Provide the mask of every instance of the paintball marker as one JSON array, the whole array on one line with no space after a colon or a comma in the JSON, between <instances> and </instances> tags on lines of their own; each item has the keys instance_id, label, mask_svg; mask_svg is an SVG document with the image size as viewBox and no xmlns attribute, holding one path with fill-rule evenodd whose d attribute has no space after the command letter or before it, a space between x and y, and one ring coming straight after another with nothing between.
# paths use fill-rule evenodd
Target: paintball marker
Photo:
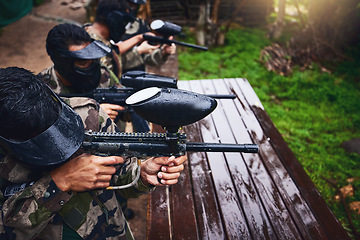
<instances>
[{"instance_id":1,"label":"paintball marker","mask_svg":"<svg viewBox=\"0 0 360 240\"><path fill-rule=\"evenodd\" d=\"M151 87L168 88L177 88L177 79L154 74L150 74L143 71L130 71L122 75L121 80L121 84L127 87L123 88L118 88L114 86L109 88L97 88L90 92L85 93L73 94L60 94L61 97L88 97L94 99L100 103L106 103L115 104L123 106L128 106L125 102L126 99L137 91L143 89ZM206 96L214 98L225 98L234 99L236 96L232 94L226 95L221 95L211 94Z\"/></svg>"},{"instance_id":2,"label":"paintball marker","mask_svg":"<svg viewBox=\"0 0 360 240\"><path fill-rule=\"evenodd\" d=\"M180 34L182 30L181 26L168 22L160 20L154 20L150 25L151 30L155 32L155 34L162 35L160 36L154 36L146 34L143 34L144 39L148 41L149 43L150 44L155 45L160 43L163 44L168 44L170 45L172 43L183 46L202 50L206 51L209 49L206 47L196 45L169 39L170 36L174 36Z\"/></svg>"},{"instance_id":3,"label":"paintball marker","mask_svg":"<svg viewBox=\"0 0 360 240\"><path fill-rule=\"evenodd\" d=\"M154 74L150 74L143 71L130 71L122 75L121 80L121 84L128 87L122 88L118 88L114 86L109 88L97 88L90 92L78 94L60 94L61 97L87 97L91 98L95 100L99 103L105 103L114 104L122 106L128 106L125 101L128 97L137 91L143 89L150 87L169 88L177 88L177 79ZM148 124L144 119L140 118L137 114L133 112L131 108L127 108L130 113L132 122L137 132L149 132L150 130ZM215 98L230 99L234 99L236 96L232 94L226 95L220 95L213 94L205 96Z\"/></svg>"},{"instance_id":4,"label":"paintball marker","mask_svg":"<svg viewBox=\"0 0 360 240\"><path fill-rule=\"evenodd\" d=\"M85 139L83 143L84 150L91 153L95 153L99 152L111 155L143 157L174 156L186 155L186 151L207 152L233 152L258 153L258 146L254 144L235 144L213 143L199 143L186 141L186 134L179 132L179 127L193 123L205 117L209 114L216 108L217 104L216 100L210 97L200 94L188 91L176 89L151 87L139 91L127 98L126 103L131 106L138 115L149 121L159 125L166 129L166 133L109 133L93 132L89 131L85 132Z\"/></svg>"}]
</instances>

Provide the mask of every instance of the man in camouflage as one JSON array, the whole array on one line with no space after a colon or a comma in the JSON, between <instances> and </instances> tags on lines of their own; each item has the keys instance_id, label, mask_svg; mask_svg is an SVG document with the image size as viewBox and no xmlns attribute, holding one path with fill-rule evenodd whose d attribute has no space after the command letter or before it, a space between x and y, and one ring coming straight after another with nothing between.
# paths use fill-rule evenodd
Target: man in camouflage
<instances>
[{"instance_id":1,"label":"man in camouflage","mask_svg":"<svg viewBox=\"0 0 360 240\"><path fill-rule=\"evenodd\" d=\"M85 29L93 39L103 42L106 45L113 48L112 54L106 56L101 59L101 63L114 72L117 77L120 77L122 72L121 59L121 55L129 50L136 45L144 41L142 34L137 35L123 42L120 42L121 38L125 32L125 27L129 22L133 20L133 16L129 12L129 7L126 0L101 0L97 6L95 19L94 23L84 25Z\"/></svg>"},{"instance_id":2,"label":"man in camouflage","mask_svg":"<svg viewBox=\"0 0 360 240\"><path fill-rule=\"evenodd\" d=\"M165 44L160 46L161 45L151 45L145 40L140 46L136 46L129 51L121 55L122 63L122 68L123 72L134 70L146 71L146 65L153 66L160 66L166 62L169 56L176 53L176 45L173 43L170 45ZM148 24L145 20L138 17L138 11L142 5L146 4L146 0L127 0L128 3L135 20L127 25L125 34L122 39L123 42L137 35L146 33L149 34L150 30ZM146 52L141 49L146 47L147 51Z\"/></svg>"},{"instance_id":3,"label":"man in camouflage","mask_svg":"<svg viewBox=\"0 0 360 240\"><path fill-rule=\"evenodd\" d=\"M54 65L40 73L41 78L56 94L78 94L92 90L97 87L102 88L106 88L114 86L120 87L119 80L115 75L108 67L101 65L99 61L100 57L111 54L111 49L107 47L100 42L92 41L88 33L82 28L73 24L60 24L51 29L47 35L46 44L46 49ZM99 105L108 115L111 119L115 121L120 130L124 132L126 128L126 122L133 120L133 129L136 131L148 132L150 128L147 122L139 117L135 116L135 120L130 117L129 111L120 111L125 109L124 107L116 104L103 103ZM127 208L127 200L121 198L121 204L126 217L129 219L133 216L133 211ZM136 113L131 113L132 117Z\"/></svg>"},{"instance_id":4,"label":"man in camouflage","mask_svg":"<svg viewBox=\"0 0 360 240\"><path fill-rule=\"evenodd\" d=\"M123 63L125 64L126 70L129 70L145 63L153 66L163 64L169 55L175 53L176 49L176 45L165 45L159 50L160 45L151 45L143 39L143 33L152 34L151 32L146 31L138 33L126 38L126 40L122 39L126 29L126 26L135 20L136 16L132 13L127 1L125 0L101 0L97 6L95 20L93 24L85 24L85 29L90 35L94 39L102 42L108 46L114 49L113 53L101 59L101 63L113 71L119 77L123 71ZM122 57L125 53L126 55Z\"/></svg>"},{"instance_id":5,"label":"man in camouflage","mask_svg":"<svg viewBox=\"0 0 360 240\"><path fill-rule=\"evenodd\" d=\"M47 52L54 64L40 73L41 78L56 94L82 93L90 91L96 88L107 88L113 86L120 86L119 80L110 69L105 66L100 64L99 58L111 54L111 49L107 47L100 42L93 41L84 29L73 24L60 24L51 29L48 34L46 41L46 48ZM113 121L117 116L119 110L124 110L124 107L118 105L105 103L100 105L110 117Z\"/></svg>"},{"instance_id":6,"label":"man in camouflage","mask_svg":"<svg viewBox=\"0 0 360 240\"><path fill-rule=\"evenodd\" d=\"M1 209L0 222L0 239L49 239L53 240L68 239L134 239L117 200L117 196L128 197L135 197L153 190L154 186L175 184L183 168L183 163L187 157L174 158L170 157L151 158L141 163L140 179L130 188L114 191L103 189L110 185L124 185L133 181L137 170L136 159L125 159L115 156L101 157L81 152L82 135L83 128L96 131L116 131L116 127L96 103L90 99L68 99L67 102L77 111L81 113L81 118L66 104L57 97L49 88L30 72L24 69L13 67L0 70L0 144L1 148L0 163L0 205ZM35 154L31 150L35 148L41 149ZM157 181L159 176L162 184Z\"/></svg>"}]
</instances>

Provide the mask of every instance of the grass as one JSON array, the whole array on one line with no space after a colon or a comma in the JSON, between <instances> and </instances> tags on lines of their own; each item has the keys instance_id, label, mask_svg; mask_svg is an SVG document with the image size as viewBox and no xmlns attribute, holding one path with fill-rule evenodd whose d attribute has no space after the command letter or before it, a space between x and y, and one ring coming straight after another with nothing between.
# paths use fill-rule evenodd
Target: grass
<instances>
[{"instance_id":1,"label":"grass","mask_svg":"<svg viewBox=\"0 0 360 240\"><path fill-rule=\"evenodd\" d=\"M351 231L348 219L343 204L335 199L338 189L349 184L349 179L356 179L351 183L354 189L354 196L345 199L347 203L354 201L360 201L360 157L353 153L347 153L341 146L341 142L360 137L360 70L360 58L357 49L351 49L352 61L327 63L327 67L331 68L332 74L321 72L319 67L314 63L310 69L304 71L294 70L291 76L286 77L267 71L259 61L260 52L263 47L272 44L265 36L265 32L258 29L233 29L226 36L226 46L213 48L205 52L181 48L179 52L179 79L183 80L217 78L230 78L237 77L246 78L254 89L272 120L336 216L351 235ZM356 230L360 232L360 216L352 213L351 218ZM185 41L194 41L189 38Z\"/></svg>"}]
</instances>

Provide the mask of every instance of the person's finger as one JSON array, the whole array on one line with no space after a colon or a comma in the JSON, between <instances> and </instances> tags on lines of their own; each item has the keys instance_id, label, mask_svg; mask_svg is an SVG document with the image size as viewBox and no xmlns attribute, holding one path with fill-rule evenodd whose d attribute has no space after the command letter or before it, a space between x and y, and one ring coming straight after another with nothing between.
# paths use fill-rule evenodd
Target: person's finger
<instances>
[{"instance_id":1,"label":"person's finger","mask_svg":"<svg viewBox=\"0 0 360 240\"><path fill-rule=\"evenodd\" d=\"M178 179L174 179L170 180L161 179L160 183L162 184L160 185L173 185L177 183L178 181Z\"/></svg>"},{"instance_id":2,"label":"person's finger","mask_svg":"<svg viewBox=\"0 0 360 240\"><path fill-rule=\"evenodd\" d=\"M94 187L88 188L90 189L105 188L109 187L110 186L110 182L108 180L107 182L103 181L101 182L95 182L93 186Z\"/></svg>"},{"instance_id":3,"label":"person's finger","mask_svg":"<svg viewBox=\"0 0 360 240\"><path fill-rule=\"evenodd\" d=\"M100 104L101 107L106 110L111 110L118 111L125 110L125 107L115 104L101 103L103 104Z\"/></svg>"},{"instance_id":4,"label":"person's finger","mask_svg":"<svg viewBox=\"0 0 360 240\"><path fill-rule=\"evenodd\" d=\"M116 111L110 111L106 112L109 117L115 117L115 119L118 115L118 112Z\"/></svg>"},{"instance_id":5,"label":"person's finger","mask_svg":"<svg viewBox=\"0 0 360 240\"><path fill-rule=\"evenodd\" d=\"M171 180L178 179L180 177L180 173L179 172L175 173L169 173L159 172L157 175L157 177L163 180Z\"/></svg>"},{"instance_id":6,"label":"person's finger","mask_svg":"<svg viewBox=\"0 0 360 240\"><path fill-rule=\"evenodd\" d=\"M173 161L175 165L178 165L182 164L187 160L187 156L185 155L183 156L181 156L177 158Z\"/></svg>"},{"instance_id":7,"label":"person's finger","mask_svg":"<svg viewBox=\"0 0 360 240\"><path fill-rule=\"evenodd\" d=\"M155 163L159 165L167 165L170 161L169 162L169 157L155 157L157 158L153 158L152 161Z\"/></svg>"},{"instance_id":8,"label":"person's finger","mask_svg":"<svg viewBox=\"0 0 360 240\"><path fill-rule=\"evenodd\" d=\"M97 182L109 182L111 180L112 176L113 175L107 174L103 174L98 176L97 177L96 183Z\"/></svg>"},{"instance_id":9,"label":"person's finger","mask_svg":"<svg viewBox=\"0 0 360 240\"><path fill-rule=\"evenodd\" d=\"M119 164L124 162L124 159L122 157L118 156L112 156L104 157L96 156L95 160L93 161L95 161L101 165L107 166L108 165Z\"/></svg>"},{"instance_id":10,"label":"person's finger","mask_svg":"<svg viewBox=\"0 0 360 240\"><path fill-rule=\"evenodd\" d=\"M111 108L114 110L118 111L125 110L125 107L119 105L113 104L111 104Z\"/></svg>"},{"instance_id":11,"label":"person's finger","mask_svg":"<svg viewBox=\"0 0 360 240\"><path fill-rule=\"evenodd\" d=\"M177 166L170 167L168 166L163 166L161 167L161 171L167 173L171 173L180 172L184 170L184 165L179 165Z\"/></svg>"}]
</instances>

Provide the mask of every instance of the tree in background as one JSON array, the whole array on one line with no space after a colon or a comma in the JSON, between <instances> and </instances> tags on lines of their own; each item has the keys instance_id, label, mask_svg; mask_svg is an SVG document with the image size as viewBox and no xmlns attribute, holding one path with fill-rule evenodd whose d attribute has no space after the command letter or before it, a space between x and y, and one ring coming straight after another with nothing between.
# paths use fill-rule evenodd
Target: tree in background
<instances>
[{"instance_id":1,"label":"tree in background","mask_svg":"<svg viewBox=\"0 0 360 240\"><path fill-rule=\"evenodd\" d=\"M209 47L216 46L220 46L224 44L225 36L234 20L244 5L248 0L242 0L237 3L236 8L233 12L229 13L229 18L220 22L219 17L220 6L223 0L212 0L214 1L206 0L199 0L199 16L196 27L196 40L199 45L205 45Z\"/></svg>"},{"instance_id":2,"label":"tree in background","mask_svg":"<svg viewBox=\"0 0 360 240\"><path fill-rule=\"evenodd\" d=\"M270 27L270 29L268 33L268 37L273 39L277 39L281 36L283 29L285 25L285 14L286 0L279 0L278 3L278 11L276 20Z\"/></svg>"},{"instance_id":3,"label":"tree in background","mask_svg":"<svg viewBox=\"0 0 360 240\"><path fill-rule=\"evenodd\" d=\"M344 0L340 1L334 0L318 0L314 1L304 0L286 0L286 6L293 5L297 11L298 30L283 47L278 44L274 44L265 48L261 54L261 59L269 70L272 70L284 75L290 74L292 66L297 65L304 69L308 67L313 61L320 62L327 60L339 60L348 59L344 53L348 47L358 45L360 29L360 0ZM276 30L277 25L276 22L281 21L282 13L279 12L278 17L269 32L269 36L275 39L281 35L282 27ZM299 5L305 6L306 11L300 11ZM285 4L283 0L279 0L279 3Z\"/></svg>"}]
</instances>

